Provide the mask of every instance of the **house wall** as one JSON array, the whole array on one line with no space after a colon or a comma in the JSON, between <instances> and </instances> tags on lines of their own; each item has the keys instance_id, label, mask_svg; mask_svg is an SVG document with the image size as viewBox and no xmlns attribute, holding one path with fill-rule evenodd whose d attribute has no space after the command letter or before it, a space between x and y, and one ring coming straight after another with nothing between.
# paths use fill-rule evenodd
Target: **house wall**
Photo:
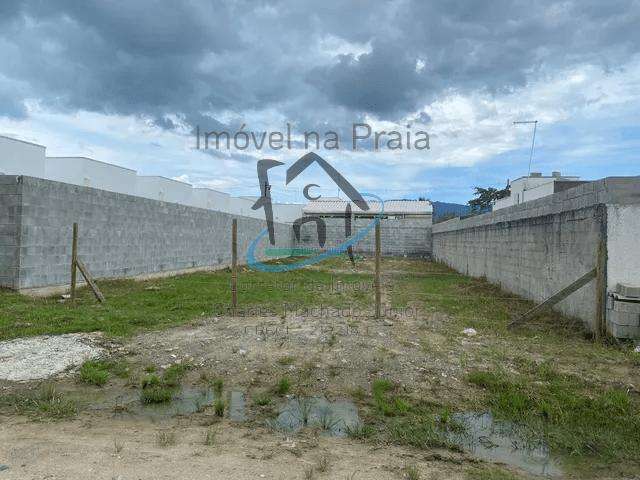
<instances>
[{"instance_id":1,"label":"house wall","mask_svg":"<svg viewBox=\"0 0 640 480\"><path fill-rule=\"evenodd\" d=\"M431 252L431 215L422 218L386 219L381 220L381 251L383 255L412 256L429 256ZM336 247L345 241L345 218L323 218L326 225L327 238L325 248ZM317 232L315 221L302 225L299 246L310 248L319 248ZM360 242L354 245L354 252L366 254L375 253L375 235L373 227ZM374 219L354 218L352 222L352 236L363 230L371 223Z\"/></svg>"},{"instance_id":2,"label":"house wall","mask_svg":"<svg viewBox=\"0 0 640 480\"><path fill-rule=\"evenodd\" d=\"M71 258L72 223L79 222L79 255L95 278L137 277L228 266L231 259L231 220L238 217L238 250L240 263L244 263L247 246L266 226L266 221L197 208L30 177L0 176L0 223L4 224L0 254L4 271L1 286L24 290L67 285L69 281L69 267ZM290 225L276 224L277 238L281 247L291 247L292 231Z\"/></svg>"},{"instance_id":3,"label":"house wall","mask_svg":"<svg viewBox=\"0 0 640 480\"><path fill-rule=\"evenodd\" d=\"M130 194L136 191L137 176L135 171L84 157L46 157L44 178L57 181L96 188L119 193Z\"/></svg>"},{"instance_id":4,"label":"house wall","mask_svg":"<svg viewBox=\"0 0 640 480\"><path fill-rule=\"evenodd\" d=\"M0 136L0 174L11 175L29 175L43 177L45 173L45 156L46 148L43 146L21 141L6 137Z\"/></svg>"}]
</instances>

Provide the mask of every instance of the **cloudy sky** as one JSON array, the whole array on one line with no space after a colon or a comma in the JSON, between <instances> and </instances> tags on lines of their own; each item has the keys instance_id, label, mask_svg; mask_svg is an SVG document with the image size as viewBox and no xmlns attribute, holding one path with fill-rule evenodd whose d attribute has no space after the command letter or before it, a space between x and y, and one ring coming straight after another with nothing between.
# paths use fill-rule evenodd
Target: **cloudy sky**
<instances>
[{"instance_id":1,"label":"cloudy sky","mask_svg":"<svg viewBox=\"0 0 640 480\"><path fill-rule=\"evenodd\" d=\"M196 151L194 129L261 132L283 131L290 122L295 134L310 130L340 132L341 151L317 151L341 171L358 189L393 198L426 196L435 200L467 202L474 185L499 186L527 172L532 129L512 124L517 120L539 120L533 170L548 173L553 169L588 178L640 174L640 2L632 0L518 1L299 1L71 1L0 1L0 133L46 145L48 155L82 155L132 168L143 174L162 175L238 194L258 194L255 165L258 158L274 158L290 164L305 152L295 144L293 150ZM427 130L430 135L431 150L350 150L350 129L353 122L367 122L377 130ZM300 201L303 183L285 188L282 174L275 172L272 179L274 194L281 200ZM335 193L318 172L308 172L308 180L323 184L325 194Z\"/></svg>"}]
</instances>

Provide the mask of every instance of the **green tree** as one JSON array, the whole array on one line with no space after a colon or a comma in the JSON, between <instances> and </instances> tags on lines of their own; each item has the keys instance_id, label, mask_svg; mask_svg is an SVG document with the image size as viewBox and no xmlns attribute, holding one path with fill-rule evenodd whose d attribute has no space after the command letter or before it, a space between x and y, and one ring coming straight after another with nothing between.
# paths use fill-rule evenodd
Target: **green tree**
<instances>
[{"instance_id":1,"label":"green tree","mask_svg":"<svg viewBox=\"0 0 640 480\"><path fill-rule=\"evenodd\" d=\"M480 212L490 210L490 209L494 201L500 199L510 196L510 191L509 186L503 189L497 189L493 187L486 188L478 187L476 185L474 194L475 198L467 202L474 212Z\"/></svg>"}]
</instances>

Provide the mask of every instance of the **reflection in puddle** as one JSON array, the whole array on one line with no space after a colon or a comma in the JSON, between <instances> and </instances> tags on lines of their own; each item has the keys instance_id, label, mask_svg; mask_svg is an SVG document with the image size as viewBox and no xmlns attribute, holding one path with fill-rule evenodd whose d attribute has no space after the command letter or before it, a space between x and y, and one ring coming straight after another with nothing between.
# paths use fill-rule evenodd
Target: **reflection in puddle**
<instances>
[{"instance_id":1,"label":"reflection in puddle","mask_svg":"<svg viewBox=\"0 0 640 480\"><path fill-rule=\"evenodd\" d=\"M176 391L172 401L166 403L150 404L144 404L140 401L139 394L136 390L117 395L104 395L99 399L97 395L93 395L90 408L98 410L112 410L119 415L130 415L149 418L153 420L166 418L175 416L188 415L202 411L208 407L212 406L216 399L216 395L211 388L202 388L184 387ZM227 397L227 410L229 418L233 421L246 421L245 404L245 397L243 393L238 391L232 391Z\"/></svg>"},{"instance_id":2,"label":"reflection in puddle","mask_svg":"<svg viewBox=\"0 0 640 480\"><path fill-rule=\"evenodd\" d=\"M232 391L230 395L229 408L229 417L232 421L236 421L241 422L246 420L245 407L245 396L243 392L237 391Z\"/></svg>"},{"instance_id":3,"label":"reflection in puddle","mask_svg":"<svg viewBox=\"0 0 640 480\"><path fill-rule=\"evenodd\" d=\"M518 467L530 473L537 475L560 476L562 472L557 462L550 456L547 446L541 441L533 442L527 441L519 430L513 423L494 419L490 413L475 413L471 412L454 414L452 418L461 423L466 427L463 433L453 432L447 432L448 439L458 445L475 456L486 460L503 463Z\"/></svg>"},{"instance_id":4,"label":"reflection in puddle","mask_svg":"<svg viewBox=\"0 0 640 480\"><path fill-rule=\"evenodd\" d=\"M325 432L333 436L342 437L346 436L349 429L355 428L361 424L356 405L349 401L340 401L330 402L323 398L312 398L290 399L281 409L277 418L269 423L272 427L281 430L294 432L308 426L321 428Z\"/></svg>"}]
</instances>

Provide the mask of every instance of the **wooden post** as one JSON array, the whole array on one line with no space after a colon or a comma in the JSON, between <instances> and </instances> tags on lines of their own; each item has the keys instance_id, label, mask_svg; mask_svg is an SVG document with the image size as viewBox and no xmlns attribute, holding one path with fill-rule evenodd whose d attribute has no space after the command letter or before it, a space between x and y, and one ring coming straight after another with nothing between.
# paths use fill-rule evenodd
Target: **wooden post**
<instances>
[{"instance_id":1,"label":"wooden post","mask_svg":"<svg viewBox=\"0 0 640 480\"><path fill-rule=\"evenodd\" d=\"M80 259L77 259L77 268L78 268L97 299L101 303L105 301L105 299L98 287L93 280L88 270L84 264Z\"/></svg>"},{"instance_id":2,"label":"wooden post","mask_svg":"<svg viewBox=\"0 0 640 480\"><path fill-rule=\"evenodd\" d=\"M381 257L380 234L380 221L378 221L375 226L375 294L375 317L380 319L381 315L381 285L380 278L381 262L380 255Z\"/></svg>"},{"instance_id":3,"label":"wooden post","mask_svg":"<svg viewBox=\"0 0 640 480\"><path fill-rule=\"evenodd\" d=\"M70 296L71 300L75 300L77 277L77 258L78 236L78 224L73 222L72 252L71 267L71 287Z\"/></svg>"},{"instance_id":4,"label":"wooden post","mask_svg":"<svg viewBox=\"0 0 640 480\"><path fill-rule=\"evenodd\" d=\"M598 244L596 270L596 315L594 328L595 334L595 339L599 340L606 335L606 267L607 259L606 244L603 238L601 239Z\"/></svg>"},{"instance_id":5,"label":"wooden post","mask_svg":"<svg viewBox=\"0 0 640 480\"><path fill-rule=\"evenodd\" d=\"M592 269L575 281L530 310L520 317L512 321L508 326L512 327L530 320L546 310L547 310L566 298L573 293L584 286L596 277L597 272L596 269Z\"/></svg>"},{"instance_id":6,"label":"wooden post","mask_svg":"<svg viewBox=\"0 0 640 480\"><path fill-rule=\"evenodd\" d=\"M232 263L231 282L232 304L232 308L233 316L236 316L237 310L237 219L234 218L232 221Z\"/></svg>"}]
</instances>

